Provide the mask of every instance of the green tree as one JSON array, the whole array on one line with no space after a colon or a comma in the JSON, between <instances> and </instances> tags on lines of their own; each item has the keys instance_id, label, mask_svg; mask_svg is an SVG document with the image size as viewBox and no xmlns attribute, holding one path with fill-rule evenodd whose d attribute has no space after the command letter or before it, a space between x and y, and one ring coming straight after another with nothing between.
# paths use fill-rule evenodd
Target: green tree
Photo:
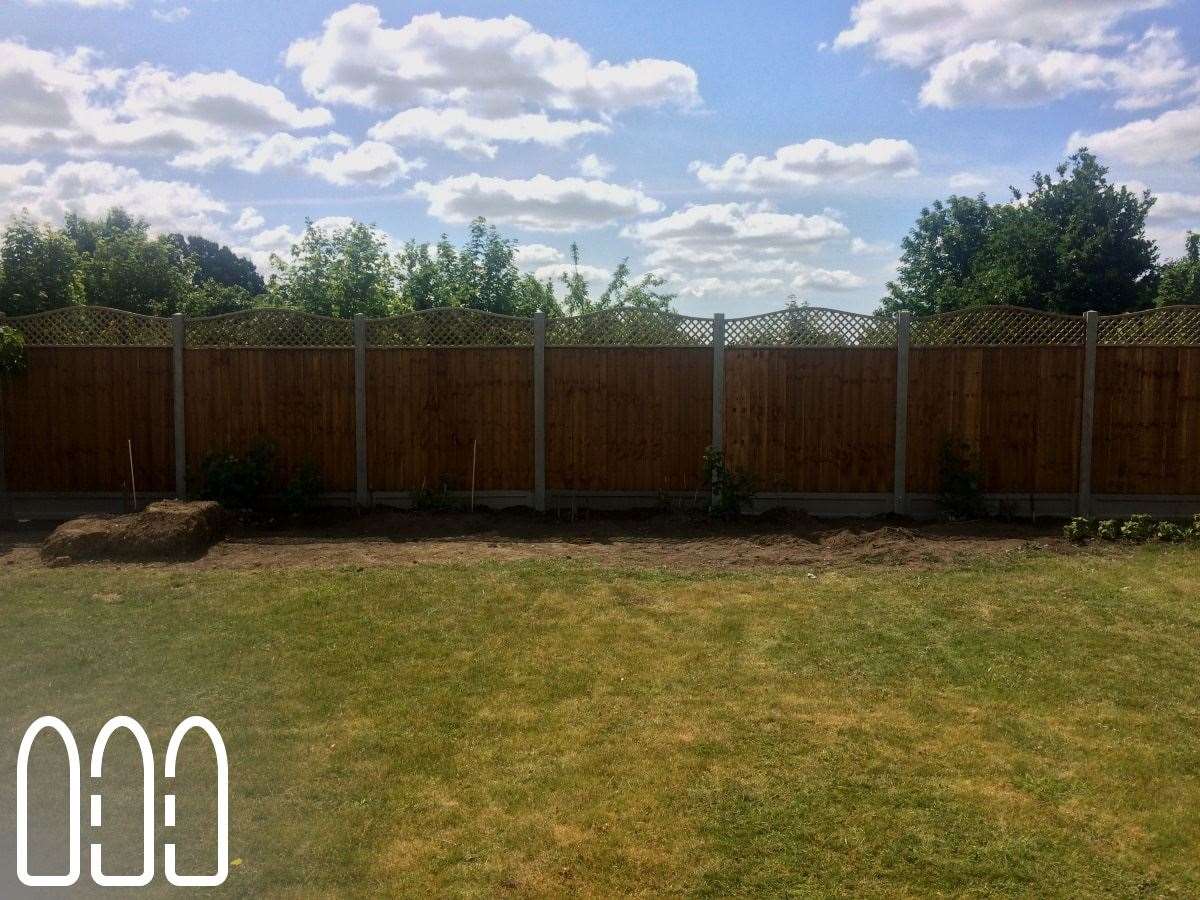
<instances>
[{"instance_id":1,"label":"green tree","mask_svg":"<svg viewBox=\"0 0 1200 900\"><path fill-rule=\"evenodd\" d=\"M587 281L580 271L580 252L577 243L572 242L570 249L572 264L572 272L561 272L560 278L565 290L565 294L562 304L563 312L568 315L579 315L592 311L593 307Z\"/></svg>"},{"instance_id":2,"label":"green tree","mask_svg":"<svg viewBox=\"0 0 1200 900\"><path fill-rule=\"evenodd\" d=\"M1189 231L1186 240L1186 249L1184 257L1169 262L1162 267L1155 304L1160 307L1183 304L1200 304L1200 235Z\"/></svg>"},{"instance_id":3,"label":"green tree","mask_svg":"<svg viewBox=\"0 0 1200 900\"><path fill-rule=\"evenodd\" d=\"M627 256L616 267L608 285L597 300L595 306L600 309L623 307L662 312L670 312L677 294L660 290L666 284L663 278L653 273L646 273L638 280L631 282Z\"/></svg>"},{"instance_id":4,"label":"green tree","mask_svg":"<svg viewBox=\"0 0 1200 900\"><path fill-rule=\"evenodd\" d=\"M1157 249L1145 233L1145 220L1154 202L1148 191L1139 195L1108 182L1108 170L1084 147L1056 168L1054 175L1035 173L1032 189L1026 196L1014 188L1011 204L989 205L984 198L952 198L945 204L925 210L903 244L900 270L881 305L883 313L904 309L921 314L991 303L1002 303L1072 314L1094 309L1107 314L1146 307L1154 295Z\"/></svg>"},{"instance_id":5,"label":"green tree","mask_svg":"<svg viewBox=\"0 0 1200 900\"><path fill-rule=\"evenodd\" d=\"M400 289L400 273L388 249L386 240L375 226L356 221L343 228L320 228L308 219L304 235L291 249L288 261L272 254L271 261L273 271L268 288L274 304L316 314L339 317L350 317L359 313L375 317L392 315L406 307Z\"/></svg>"},{"instance_id":6,"label":"green tree","mask_svg":"<svg viewBox=\"0 0 1200 900\"><path fill-rule=\"evenodd\" d=\"M0 310L7 315L21 315L84 302L84 287L79 269L80 257L73 241L63 231L36 223L26 212L22 212L4 228L0 241Z\"/></svg>"},{"instance_id":7,"label":"green tree","mask_svg":"<svg viewBox=\"0 0 1200 900\"><path fill-rule=\"evenodd\" d=\"M192 257L196 266L196 281L198 285L210 280L218 285L242 288L247 295L252 296L264 293L266 283L252 261L236 254L228 247L200 236L172 233L167 237L182 252Z\"/></svg>"},{"instance_id":8,"label":"green tree","mask_svg":"<svg viewBox=\"0 0 1200 900\"><path fill-rule=\"evenodd\" d=\"M903 240L900 264L896 279L888 283L888 295L881 301L881 311L888 314L906 309L919 316L960 308L969 303L964 288L972 277L990 236L995 213L993 208L982 195L975 198L953 195L944 202L937 201L922 210L913 228Z\"/></svg>"},{"instance_id":9,"label":"green tree","mask_svg":"<svg viewBox=\"0 0 1200 900\"><path fill-rule=\"evenodd\" d=\"M72 214L67 214L65 232L74 242L80 254L80 274L87 303L146 314L167 315L192 309L191 302L194 289L195 262L165 236L150 237L148 223L143 219L131 217L121 209L113 209L103 219L91 220Z\"/></svg>"}]
</instances>

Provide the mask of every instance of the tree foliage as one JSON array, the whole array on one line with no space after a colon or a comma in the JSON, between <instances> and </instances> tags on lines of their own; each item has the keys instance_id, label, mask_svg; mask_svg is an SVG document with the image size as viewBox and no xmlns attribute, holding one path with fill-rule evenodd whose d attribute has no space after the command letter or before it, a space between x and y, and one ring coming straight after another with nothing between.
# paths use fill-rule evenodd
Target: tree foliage
<instances>
[{"instance_id":1,"label":"tree foliage","mask_svg":"<svg viewBox=\"0 0 1200 900\"><path fill-rule=\"evenodd\" d=\"M261 294L265 289L265 281L251 260L237 255L229 247L200 236L172 233L167 237L181 252L191 257L196 265L196 281L199 285L211 280L220 286L241 288L249 296Z\"/></svg>"},{"instance_id":2,"label":"tree foliage","mask_svg":"<svg viewBox=\"0 0 1200 900\"><path fill-rule=\"evenodd\" d=\"M1146 218L1155 201L1148 191L1138 194L1108 181L1108 170L1084 147L1055 169L1055 174L1034 173L1032 189L1026 194L1014 188L1011 203L990 205L985 198L952 197L923 211L903 243L900 269L880 307L885 313L905 309L920 315L991 303L1004 303L1075 315L1093 309L1105 314L1145 308L1155 300L1157 247L1145 234Z\"/></svg>"},{"instance_id":3,"label":"tree foliage","mask_svg":"<svg viewBox=\"0 0 1200 900\"><path fill-rule=\"evenodd\" d=\"M84 302L84 287L80 269L80 255L75 244L64 232L38 224L25 213L12 219L3 231L0 249L0 310L9 315L22 315Z\"/></svg>"},{"instance_id":4,"label":"tree foliage","mask_svg":"<svg viewBox=\"0 0 1200 900\"><path fill-rule=\"evenodd\" d=\"M1186 240L1186 249L1184 257L1169 262L1163 266L1160 276L1156 305L1165 306L1184 304L1200 304L1200 235L1189 231Z\"/></svg>"}]
</instances>

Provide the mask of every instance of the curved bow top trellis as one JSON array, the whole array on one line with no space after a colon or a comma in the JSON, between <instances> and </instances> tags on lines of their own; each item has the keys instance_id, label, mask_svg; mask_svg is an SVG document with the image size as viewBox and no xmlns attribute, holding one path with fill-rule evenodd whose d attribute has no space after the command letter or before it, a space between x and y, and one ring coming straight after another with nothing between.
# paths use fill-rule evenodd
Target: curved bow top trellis
<instances>
[{"instance_id":1,"label":"curved bow top trellis","mask_svg":"<svg viewBox=\"0 0 1200 900\"><path fill-rule=\"evenodd\" d=\"M996 304L911 319L912 346L1083 345L1087 332L1084 318ZM894 347L897 341L896 319L815 307L791 307L766 314L726 320L723 343L730 347ZM353 320L326 317L280 308L264 308L183 320L186 348L351 348L355 343ZM532 347L535 340L535 320L466 308L438 308L366 320L367 347ZM713 319L627 308L621 308L546 320L545 346L655 346L712 347L717 333ZM30 346L88 346L171 347L173 342L172 319L92 306L76 306L0 320L21 332ZM1200 346L1200 306L1175 306L1098 318L1098 345Z\"/></svg>"}]
</instances>

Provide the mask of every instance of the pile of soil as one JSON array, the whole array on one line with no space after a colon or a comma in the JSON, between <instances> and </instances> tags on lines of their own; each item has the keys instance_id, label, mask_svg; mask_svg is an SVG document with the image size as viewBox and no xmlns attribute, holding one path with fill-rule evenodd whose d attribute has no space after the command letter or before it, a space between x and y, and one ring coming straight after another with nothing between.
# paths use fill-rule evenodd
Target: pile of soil
<instances>
[{"instance_id":1,"label":"pile of soil","mask_svg":"<svg viewBox=\"0 0 1200 900\"><path fill-rule=\"evenodd\" d=\"M217 503L210 501L187 502L162 501L149 504L142 512L121 516L85 516L63 523L43 541L40 550L41 559L48 564L57 565L90 560L145 561L169 561L195 559L203 554L224 535L225 513Z\"/></svg>"}]
</instances>

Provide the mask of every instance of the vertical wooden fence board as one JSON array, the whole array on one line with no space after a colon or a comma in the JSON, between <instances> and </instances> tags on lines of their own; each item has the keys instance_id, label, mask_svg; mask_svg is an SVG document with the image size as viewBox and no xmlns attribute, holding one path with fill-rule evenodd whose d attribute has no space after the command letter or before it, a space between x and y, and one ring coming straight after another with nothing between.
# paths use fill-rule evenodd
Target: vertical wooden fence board
<instances>
[{"instance_id":1,"label":"vertical wooden fence board","mask_svg":"<svg viewBox=\"0 0 1200 900\"><path fill-rule=\"evenodd\" d=\"M757 348L726 351L725 444L730 465L750 472L760 491L857 493L890 491L893 477L895 405L895 351L890 349L846 348Z\"/></svg>"},{"instance_id":2,"label":"vertical wooden fence board","mask_svg":"<svg viewBox=\"0 0 1200 900\"><path fill-rule=\"evenodd\" d=\"M1171 494L1200 495L1200 347L1139 347L1116 346L1097 348L1093 491L1103 493L1167 495Z\"/></svg>"},{"instance_id":3,"label":"vertical wooden fence board","mask_svg":"<svg viewBox=\"0 0 1200 900\"><path fill-rule=\"evenodd\" d=\"M2 396L6 449L7 488L17 492L127 492L130 486L129 443L131 439L138 493L170 492L173 485L173 450L171 350L166 348L32 347L27 348L28 372L5 380Z\"/></svg>"},{"instance_id":4,"label":"vertical wooden fence board","mask_svg":"<svg viewBox=\"0 0 1200 900\"><path fill-rule=\"evenodd\" d=\"M712 350L704 348L550 348L546 352L547 486L552 490L597 491L700 491L703 452L711 442L712 412Z\"/></svg>"},{"instance_id":5,"label":"vertical wooden fence board","mask_svg":"<svg viewBox=\"0 0 1200 900\"><path fill-rule=\"evenodd\" d=\"M286 476L310 461L320 470L324 491L348 492L355 488L354 399L353 351L349 349L190 349L185 352L185 409L188 468L194 472L208 454L215 452L242 453L262 438L275 444L280 469Z\"/></svg>"},{"instance_id":6,"label":"vertical wooden fence board","mask_svg":"<svg viewBox=\"0 0 1200 900\"><path fill-rule=\"evenodd\" d=\"M367 424L368 466L371 490L387 492L470 488L473 445L477 444L475 490L533 490L533 459L532 348L495 348L375 349L367 350Z\"/></svg>"},{"instance_id":7,"label":"vertical wooden fence board","mask_svg":"<svg viewBox=\"0 0 1200 900\"><path fill-rule=\"evenodd\" d=\"M983 491L998 493L1074 493L1077 484L1082 348L1056 347L919 347L910 350L908 477L910 491L936 493L939 487L939 452L945 439L964 442L975 456L980 469Z\"/></svg>"}]
</instances>

